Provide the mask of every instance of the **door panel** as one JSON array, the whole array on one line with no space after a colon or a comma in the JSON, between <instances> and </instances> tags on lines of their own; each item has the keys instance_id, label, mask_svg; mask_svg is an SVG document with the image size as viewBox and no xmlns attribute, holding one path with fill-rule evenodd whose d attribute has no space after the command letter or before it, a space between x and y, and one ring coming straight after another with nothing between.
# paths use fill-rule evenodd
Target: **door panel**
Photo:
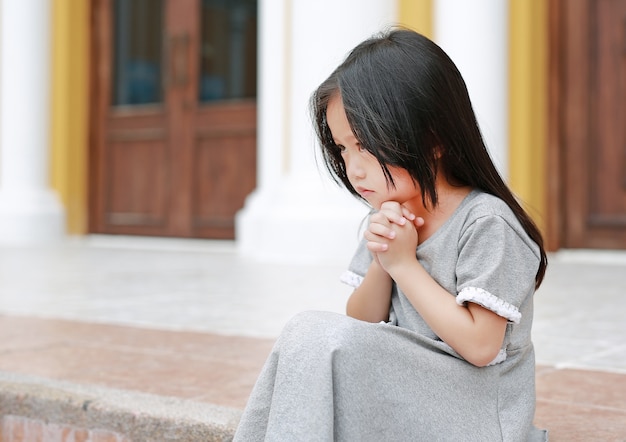
<instances>
[{"instance_id":1,"label":"door panel","mask_svg":"<svg viewBox=\"0 0 626 442\"><path fill-rule=\"evenodd\" d=\"M191 208L191 227L193 236L209 238L232 238L234 234L234 220L236 212L243 207L245 198L256 186L256 72L257 0L201 0L198 4L200 19L195 21L198 28L193 70L196 74L195 105L191 135L193 166L190 185L193 190Z\"/></svg>"},{"instance_id":2,"label":"door panel","mask_svg":"<svg viewBox=\"0 0 626 442\"><path fill-rule=\"evenodd\" d=\"M602 238L597 241L611 242L612 231L626 231L626 131L626 36L626 1L600 0L595 3L596 33L593 40L591 53L597 57L591 71L592 98L590 111L591 119L591 138L598 145L597 149L591 149L590 179L591 195L589 199L589 224Z\"/></svg>"},{"instance_id":3,"label":"door panel","mask_svg":"<svg viewBox=\"0 0 626 442\"><path fill-rule=\"evenodd\" d=\"M194 188L196 189L194 205L194 226L199 236L228 237L230 232L233 228L233 218L239 209L238 196L243 192L249 193L254 186L253 176L241 176L236 172L242 167L241 158L253 158L256 147L252 136L246 141L242 136L230 137L226 136L222 138L207 137L198 139L196 156L197 160L194 172Z\"/></svg>"},{"instance_id":4,"label":"door panel","mask_svg":"<svg viewBox=\"0 0 626 442\"><path fill-rule=\"evenodd\" d=\"M241 195L248 195L255 188L256 176L256 106L249 103L239 103L227 106L205 107L197 113L195 164L192 184L196 191L194 196L193 225L197 236L204 237L227 238L234 229L234 216L241 207Z\"/></svg>"},{"instance_id":5,"label":"door panel","mask_svg":"<svg viewBox=\"0 0 626 442\"><path fill-rule=\"evenodd\" d=\"M195 21L199 27L194 71L198 75L192 133L193 163L190 185L193 189L191 211L191 223L193 235L199 237L232 238L234 233L234 216L243 205L245 197L254 189L256 182L256 73L256 0L201 0L199 4L201 20Z\"/></svg>"},{"instance_id":6,"label":"door panel","mask_svg":"<svg viewBox=\"0 0 626 442\"><path fill-rule=\"evenodd\" d=\"M166 169L166 156L163 139L163 130L155 129L150 131L119 133L112 136L109 143L109 154L106 181L110 187L107 191L108 198L106 210L107 216L107 223L111 226L165 226L167 218L167 203L166 199L168 184Z\"/></svg>"},{"instance_id":7,"label":"door panel","mask_svg":"<svg viewBox=\"0 0 626 442\"><path fill-rule=\"evenodd\" d=\"M552 221L553 234L559 236L559 246L571 248L626 248L626 0L553 0L551 8L552 49L551 66L552 104L551 145L559 153L552 161L550 172L560 172L561 178L557 193L552 198L554 207L561 205L563 216L556 222ZM551 217L559 218L559 209L551 211Z\"/></svg>"},{"instance_id":8,"label":"door panel","mask_svg":"<svg viewBox=\"0 0 626 442\"><path fill-rule=\"evenodd\" d=\"M91 126L90 231L104 233L214 238L232 238L234 234L234 217L256 182L256 0L93 0L92 71L93 96Z\"/></svg>"}]
</instances>

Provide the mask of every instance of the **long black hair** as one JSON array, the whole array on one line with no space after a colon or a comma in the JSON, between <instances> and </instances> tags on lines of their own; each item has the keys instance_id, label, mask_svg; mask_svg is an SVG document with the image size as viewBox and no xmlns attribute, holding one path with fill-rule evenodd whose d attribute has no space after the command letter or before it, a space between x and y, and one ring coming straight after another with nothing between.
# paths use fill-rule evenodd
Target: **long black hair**
<instances>
[{"instance_id":1,"label":"long black hair","mask_svg":"<svg viewBox=\"0 0 626 442\"><path fill-rule=\"evenodd\" d=\"M405 168L419 186L424 204L437 205L436 176L441 171L451 184L475 187L498 197L508 204L527 233L540 248L540 264L535 280L537 289L544 278L547 262L542 235L530 216L526 213L499 174L490 157L480 131L464 80L454 63L440 47L427 38L413 31L402 29L394 29L363 42L353 49L342 64L320 85L311 97L311 109L325 164L335 180L344 185L356 198L360 197L348 180L345 164L326 121L326 112L329 100L337 94L341 97L348 121L360 145L378 159L389 185L395 185L388 166Z\"/></svg>"}]
</instances>

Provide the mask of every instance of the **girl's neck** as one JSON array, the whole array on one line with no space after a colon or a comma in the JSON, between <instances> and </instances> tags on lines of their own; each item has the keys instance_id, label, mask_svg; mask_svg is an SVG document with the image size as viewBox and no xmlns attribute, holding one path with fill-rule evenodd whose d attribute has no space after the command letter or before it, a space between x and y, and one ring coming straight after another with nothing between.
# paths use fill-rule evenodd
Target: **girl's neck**
<instances>
[{"instance_id":1,"label":"girl's neck","mask_svg":"<svg viewBox=\"0 0 626 442\"><path fill-rule=\"evenodd\" d=\"M424 207L421 200L421 194L418 201L414 200L406 203L406 207L416 215L424 219L424 224L419 230L419 244L423 242L435 233L452 215L467 195L471 192L472 188L468 186L462 186L462 187L450 185L445 179L443 184L438 179L437 193L438 201L436 206L429 205L428 207Z\"/></svg>"}]
</instances>

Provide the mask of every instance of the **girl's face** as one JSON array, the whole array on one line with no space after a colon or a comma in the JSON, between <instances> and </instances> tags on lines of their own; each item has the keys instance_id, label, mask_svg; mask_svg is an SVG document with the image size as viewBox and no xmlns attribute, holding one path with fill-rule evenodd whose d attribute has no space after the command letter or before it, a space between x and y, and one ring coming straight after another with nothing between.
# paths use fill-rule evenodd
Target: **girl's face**
<instances>
[{"instance_id":1,"label":"girl's face","mask_svg":"<svg viewBox=\"0 0 626 442\"><path fill-rule=\"evenodd\" d=\"M407 171L401 168L390 166L388 168L393 178L395 188L391 183L387 183L383 170L377 159L360 145L353 132L347 119L341 97L338 93L330 99L327 107L326 118L335 143L341 150L341 154L345 164L348 179L355 190L373 207L378 210L385 201L393 201L403 204L409 202L422 204L421 193Z\"/></svg>"}]
</instances>

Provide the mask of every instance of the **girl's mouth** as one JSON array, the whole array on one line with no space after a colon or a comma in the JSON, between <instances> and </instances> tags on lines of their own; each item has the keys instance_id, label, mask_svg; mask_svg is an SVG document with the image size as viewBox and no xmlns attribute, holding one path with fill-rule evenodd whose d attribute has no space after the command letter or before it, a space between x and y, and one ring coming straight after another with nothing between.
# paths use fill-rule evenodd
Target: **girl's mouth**
<instances>
[{"instance_id":1,"label":"girl's mouth","mask_svg":"<svg viewBox=\"0 0 626 442\"><path fill-rule=\"evenodd\" d=\"M373 191L372 190L361 187L357 187L355 190L364 198L365 198L373 193Z\"/></svg>"}]
</instances>

